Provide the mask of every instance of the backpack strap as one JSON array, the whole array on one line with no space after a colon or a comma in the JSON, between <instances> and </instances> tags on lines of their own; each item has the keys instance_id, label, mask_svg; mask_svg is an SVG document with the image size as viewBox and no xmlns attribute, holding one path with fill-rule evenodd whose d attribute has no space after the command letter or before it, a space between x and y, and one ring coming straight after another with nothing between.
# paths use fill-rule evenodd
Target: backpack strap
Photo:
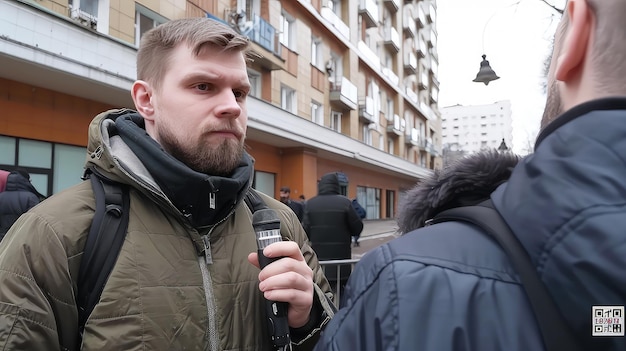
<instances>
[{"instance_id":1,"label":"backpack strap","mask_svg":"<svg viewBox=\"0 0 626 351\"><path fill-rule=\"evenodd\" d=\"M126 235L129 219L130 199L128 187L119 183L111 181L100 176L93 170L89 176L95 196L96 206L94 217L87 237L78 277L78 292L77 297L79 320L79 338L82 338L84 327L89 316L98 302L109 275L117 259Z\"/></svg>"},{"instance_id":2,"label":"backpack strap","mask_svg":"<svg viewBox=\"0 0 626 351\"><path fill-rule=\"evenodd\" d=\"M448 221L458 221L467 222L477 226L498 242L509 258L520 277L523 287L530 302L542 335L544 344L548 351L566 350L571 351L580 350L580 346L576 343L576 339L555 304L547 289L541 280L527 252L494 207L490 199L475 206L466 206L449 209L442 212L435 216L429 223L438 223Z\"/></svg>"},{"instance_id":3,"label":"backpack strap","mask_svg":"<svg viewBox=\"0 0 626 351\"><path fill-rule=\"evenodd\" d=\"M267 209L268 207L260 196L257 192L257 191L252 188L249 188L244 198L244 201L250 210L252 214L261 209Z\"/></svg>"}]
</instances>

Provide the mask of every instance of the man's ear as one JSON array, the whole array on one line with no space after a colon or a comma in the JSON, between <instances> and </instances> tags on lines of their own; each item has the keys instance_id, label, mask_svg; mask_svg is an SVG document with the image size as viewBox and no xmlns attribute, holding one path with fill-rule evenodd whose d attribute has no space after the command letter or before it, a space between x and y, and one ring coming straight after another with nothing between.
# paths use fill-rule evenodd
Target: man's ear
<instances>
[{"instance_id":1,"label":"man's ear","mask_svg":"<svg viewBox=\"0 0 626 351\"><path fill-rule=\"evenodd\" d=\"M583 67L590 44L590 37L594 23L593 18L593 14L589 7L586 0L569 0L566 9L568 16L568 26L562 42L559 56L557 59L555 74L556 79L560 81L568 81L578 74Z\"/></svg>"},{"instance_id":2,"label":"man's ear","mask_svg":"<svg viewBox=\"0 0 626 351\"><path fill-rule=\"evenodd\" d=\"M133 83L131 90L131 93L135 106L140 114L146 119L151 119L154 113L154 109L152 101L153 90L149 83L141 80L138 80Z\"/></svg>"}]
</instances>

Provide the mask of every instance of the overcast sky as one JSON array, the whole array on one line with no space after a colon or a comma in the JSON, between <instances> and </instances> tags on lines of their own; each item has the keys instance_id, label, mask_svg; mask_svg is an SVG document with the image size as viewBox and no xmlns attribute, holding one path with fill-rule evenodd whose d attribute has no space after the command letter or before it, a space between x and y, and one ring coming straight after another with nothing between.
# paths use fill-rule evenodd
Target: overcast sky
<instances>
[{"instance_id":1,"label":"overcast sky","mask_svg":"<svg viewBox=\"0 0 626 351\"><path fill-rule=\"evenodd\" d=\"M513 124L513 151L525 154L529 143L533 146L545 104L544 83L544 63L550 52L550 43L560 16L552 9L538 0L438 0L437 4L438 12L437 17L440 93L439 108L456 104L467 105L489 104L501 100L511 100ZM486 85L472 82L478 72L482 58L483 49L493 69L501 78ZM563 9L564 0L553 0L554 4Z\"/></svg>"}]
</instances>

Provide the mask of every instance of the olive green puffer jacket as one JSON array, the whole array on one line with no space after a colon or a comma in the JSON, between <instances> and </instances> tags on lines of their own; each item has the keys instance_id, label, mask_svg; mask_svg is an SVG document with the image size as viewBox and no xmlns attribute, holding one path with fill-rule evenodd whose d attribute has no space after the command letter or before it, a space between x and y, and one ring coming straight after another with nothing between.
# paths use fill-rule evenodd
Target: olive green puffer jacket
<instances>
[{"instance_id":1,"label":"olive green puffer jacket","mask_svg":"<svg viewBox=\"0 0 626 351\"><path fill-rule=\"evenodd\" d=\"M271 350L265 323L263 299L258 287L258 269L247 261L248 254L257 250L251 212L242 200L224 221L201 232L191 226L166 197L142 178L131 172L128 164L138 161L111 145L121 141L109 137L102 126L103 114L92 121L88 151L88 165L94 164L110 178L131 185L131 207L128 231L117 261L97 305L87 321L81 350ZM0 349L29 350L78 350L77 311L75 295L78 273L86 237L95 211L95 201L90 182L86 181L51 197L20 218L0 244ZM330 288L298 220L289 208L267 196L262 195L267 205L276 210L281 220L281 233L284 239L297 242L314 274L315 289L314 310L318 312L317 325L294 338L294 349L312 349L320 330L333 315L328 299ZM205 248L202 237L208 233L212 263L207 264L204 256Z\"/></svg>"}]
</instances>

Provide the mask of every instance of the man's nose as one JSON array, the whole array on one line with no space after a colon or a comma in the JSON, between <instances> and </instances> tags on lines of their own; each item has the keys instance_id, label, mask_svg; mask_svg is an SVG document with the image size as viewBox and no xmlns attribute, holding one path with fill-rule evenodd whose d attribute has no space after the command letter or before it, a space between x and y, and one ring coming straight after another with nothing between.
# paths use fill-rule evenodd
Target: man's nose
<instances>
[{"instance_id":1,"label":"man's nose","mask_svg":"<svg viewBox=\"0 0 626 351\"><path fill-rule=\"evenodd\" d=\"M216 117L232 118L236 118L241 114L242 108L239 102L232 91L225 91L215 98L219 99L217 108L216 109Z\"/></svg>"}]
</instances>

